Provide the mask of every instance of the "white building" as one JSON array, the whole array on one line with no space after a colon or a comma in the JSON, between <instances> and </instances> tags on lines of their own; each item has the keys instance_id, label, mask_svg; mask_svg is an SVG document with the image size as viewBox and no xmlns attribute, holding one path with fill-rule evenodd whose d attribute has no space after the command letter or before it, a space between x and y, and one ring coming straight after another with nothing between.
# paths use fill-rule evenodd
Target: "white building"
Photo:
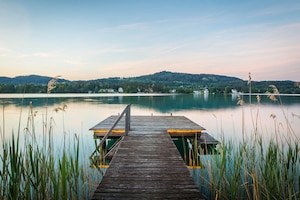
<instances>
[{"instance_id":1,"label":"white building","mask_svg":"<svg viewBox=\"0 0 300 200\"><path fill-rule=\"evenodd\" d=\"M123 93L124 91L122 87L119 87L118 90L119 93Z\"/></svg>"}]
</instances>

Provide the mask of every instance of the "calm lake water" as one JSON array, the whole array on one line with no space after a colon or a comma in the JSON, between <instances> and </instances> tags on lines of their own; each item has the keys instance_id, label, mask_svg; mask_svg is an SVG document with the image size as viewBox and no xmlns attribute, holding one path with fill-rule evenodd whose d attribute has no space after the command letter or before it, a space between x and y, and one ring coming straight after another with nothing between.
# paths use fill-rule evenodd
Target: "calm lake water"
<instances>
[{"instance_id":1,"label":"calm lake water","mask_svg":"<svg viewBox=\"0 0 300 200\"><path fill-rule=\"evenodd\" d=\"M261 102L257 103L256 96L253 95L250 102L249 96L241 96L245 102L244 106L237 105L237 96L227 95L215 95L211 94L207 95L200 94L180 95L166 95L126 94L122 95L116 94L58 94L42 95L38 94L22 95L6 95L2 94L0 97L0 117L1 143L3 139L8 140L13 133L17 134L19 129L21 141L32 139L32 128L28 124L28 118L31 114L29 105L31 101L34 115L34 130L38 142L42 141L44 124L47 120L48 129L50 125L53 129L53 140L56 150L60 150L64 144L64 137L71 146L75 135L80 139L81 146L87 154L93 151L95 147L93 137L93 133L88 129L111 115L116 115L122 112L127 104L132 104L131 111L131 115L166 115L185 116L205 128L208 133L220 141L221 138L232 139L237 142L242 141L244 131L245 138L251 139L257 126L259 134L268 139L276 133L280 133L281 137L289 133L291 128L298 138L300 135L300 96L284 96L277 97L281 102L272 102L266 95L261 96ZM55 111L55 109L65 107L65 111ZM31 133L25 132L28 127Z\"/></svg>"}]
</instances>

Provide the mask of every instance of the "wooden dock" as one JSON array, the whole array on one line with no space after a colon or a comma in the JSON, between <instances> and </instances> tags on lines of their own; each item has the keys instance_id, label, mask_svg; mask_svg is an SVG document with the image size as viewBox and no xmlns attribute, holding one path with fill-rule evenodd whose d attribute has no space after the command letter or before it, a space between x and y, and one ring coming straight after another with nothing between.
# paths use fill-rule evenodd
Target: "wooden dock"
<instances>
[{"instance_id":1,"label":"wooden dock","mask_svg":"<svg viewBox=\"0 0 300 200\"><path fill-rule=\"evenodd\" d=\"M117 152L112 159L110 164L101 182L96 190L92 199L203 199L187 168L171 138L167 133L155 131L151 133L148 130L146 134L141 131L140 134L135 133L127 135L120 145Z\"/></svg>"},{"instance_id":2,"label":"wooden dock","mask_svg":"<svg viewBox=\"0 0 300 200\"><path fill-rule=\"evenodd\" d=\"M126 107L120 117L116 116L111 116L91 128L94 133L94 138L102 138L102 142L107 138L119 138L125 135L118 146L116 151L102 180L94 193L92 199L203 199L203 198L186 165L172 140L172 137L191 137L200 136L204 128L182 116L130 116L130 105ZM213 138L206 133L203 134L202 142L216 142ZM125 111L128 113L125 115L130 117L124 119L120 118L124 115Z\"/></svg>"},{"instance_id":3,"label":"wooden dock","mask_svg":"<svg viewBox=\"0 0 300 200\"><path fill-rule=\"evenodd\" d=\"M195 137L195 133L200 135L205 128L195 123L187 118L183 116L130 116L130 130L131 134L138 133L142 130L144 133L148 131L149 132L157 131L162 132L168 132L171 137L179 137L183 136L188 137ZM103 137L119 116L110 116L96 125L90 129L94 132L94 137ZM110 138L123 136L125 132L125 120L123 117L115 128L110 136Z\"/></svg>"},{"instance_id":4,"label":"wooden dock","mask_svg":"<svg viewBox=\"0 0 300 200\"><path fill-rule=\"evenodd\" d=\"M195 133L198 137L198 143L201 145L216 145L220 142L214 138L206 132L204 128L184 116L131 116L131 123L130 134L139 133L139 130L141 130L145 133L146 132L154 132L152 131L166 132L173 138L195 138ZM107 118L100 122L90 129L94 134L94 138L100 138L104 136L119 116L114 115ZM118 124L112 131L112 133L108 138L118 138L125 135L125 130L124 128L125 124L125 120L123 117Z\"/></svg>"}]
</instances>

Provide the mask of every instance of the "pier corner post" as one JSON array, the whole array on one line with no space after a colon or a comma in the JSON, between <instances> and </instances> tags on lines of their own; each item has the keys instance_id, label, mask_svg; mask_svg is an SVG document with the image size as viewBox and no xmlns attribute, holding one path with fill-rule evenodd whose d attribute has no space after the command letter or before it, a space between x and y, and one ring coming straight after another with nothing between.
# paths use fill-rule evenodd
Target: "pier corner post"
<instances>
[{"instance_id":1,"label":"pier corner post","mask_svg":"<svg viewBox=\"0 0 300 200\"><path fill-rule=\"evenodd\" d=\"M130 121L131 109L131 105L130 103L127 107L126 115L125 122L125 135L128 135L128 133L130 130Z\"/></svg>"}]
</instances>

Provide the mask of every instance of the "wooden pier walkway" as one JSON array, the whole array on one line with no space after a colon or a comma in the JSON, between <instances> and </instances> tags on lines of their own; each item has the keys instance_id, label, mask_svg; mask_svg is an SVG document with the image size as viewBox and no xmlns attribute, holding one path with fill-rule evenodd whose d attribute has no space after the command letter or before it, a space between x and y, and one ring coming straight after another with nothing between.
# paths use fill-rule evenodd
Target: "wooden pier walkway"
<instances>
[{"instance_id":1,"label":"wooden pier walkway","mask_svg":"<svg viewBox=\"0 0 300 200\"><path fill-rule=\"evenodd\" d=\"M101 138L98 148L102 148L101 145L104 144L107 138L117 138L124 137L119 144L117 150L113 156L108 168L94 194L92 199L203 199L201 194L189 171L171 137L191 137L200 136L204 128L195 123L183 116L130 116L130 104L124 110L120 116L111 116L91 128L94 133L94 138ZM203 141L210 141L211 139L207 133ZM89 157L91 158L96 151ZM122 118L125 114L127 116Z\"/></svg>"},{"instance_id":2,"label":"wooden pier walkway","mask_svg":"<svg viewBox=\"0 0 300 200\"><path fill-rule=\"evenodd\" d=\"M92 199L203 199L186 166L170 136L166 132L158 131L148 132L145 134L141 129L140 134L136 133L140 131L135 130L133 134L129 133L123 140L119 147L117 152L112 159L110 164L101 182L96 190Z\"/></svg>"}]
</instances>

